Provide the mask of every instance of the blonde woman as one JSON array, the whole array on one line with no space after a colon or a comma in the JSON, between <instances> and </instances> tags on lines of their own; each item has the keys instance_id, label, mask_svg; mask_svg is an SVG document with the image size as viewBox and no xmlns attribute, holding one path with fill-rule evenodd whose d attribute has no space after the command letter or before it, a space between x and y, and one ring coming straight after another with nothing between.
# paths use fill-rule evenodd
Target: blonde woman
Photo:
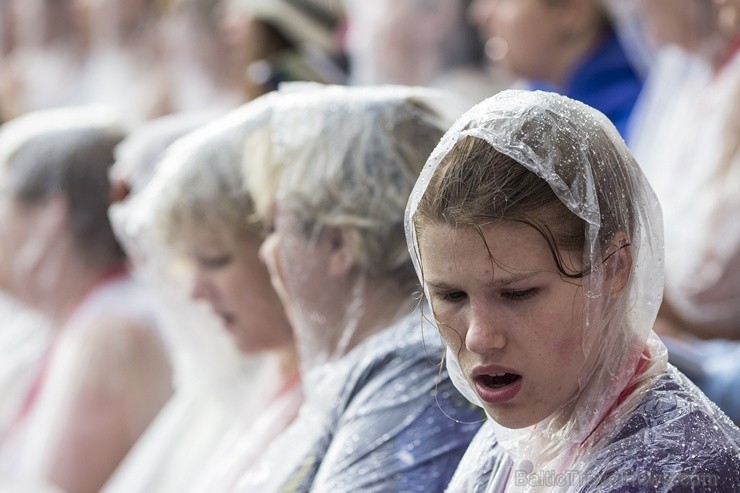
<instances>
[{"instance_id":1,"label":"blonde woman","mask_svg":"<svg viewBox=\"0 0 740 493\"><path fill-rule=\"evenodd\" d=\"M258 464L244 475L238 485L238 491L442 491L480 420L480 414L457 395L447 375L436 366L442 350L439 339L422 324L425 315L417 309L416 281L403 236L403 207L422 164L442 134L445 122L436 108L448 99L433 91L395 87L377 88L348 88L336 86L302 85L284 88L275 97L273 112L265 128L246 144L244 173L268 232L260 251L294 330L305 397L298 419L272 446Z\"/></svg>"}]
</instances>

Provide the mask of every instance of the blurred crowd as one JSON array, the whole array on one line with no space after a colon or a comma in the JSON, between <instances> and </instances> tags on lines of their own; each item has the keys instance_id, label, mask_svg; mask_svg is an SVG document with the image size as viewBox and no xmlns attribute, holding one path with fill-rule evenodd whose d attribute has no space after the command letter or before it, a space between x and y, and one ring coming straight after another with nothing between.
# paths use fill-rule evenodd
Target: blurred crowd
<instances>
[{"instance_id":1,"label":"blurred crowd","mask_svg":"<svg viewBox=\"0 0 740 493\"><path fill-rule=\"evenodd\" d=\"M482 75L491 68L484 63L483 50L474 26L467 22L463 2L413 2L401 7L392 7L390 2L345 2L330 0L295 2L248 0L99 1L89 0L55 2L5 0L2 5L2 44L3 76L1 112L3 120L43 108L96 103L117 107L132 125L173 112L229 109L276 88L280 82L309 80L327 83L399 83L415 85L440 84L459 68L462 87L481 98L490 94L498 81Z\"/></svg>"},{"instance_id":2,"label":"blurred crowd","mask_svg":"<svg viewBox=\"0 0 740 493\"><path fill-rule=\"evenodd\" d=\"M667 348L669 360L736 423L740 422L740 0L0 0L0 491L133 492L240 491L443 491L486 414L459 394L448 374L437 365L444 351L427 309L418 308L419 284L404 236L404 210L421 168L451 124L469 108L506 89L555 92L597 108L613 123L652 187L662 209L665 285L654 329ZM410 459L391 464L401 448Z\"/></svg>"}]
</instances>

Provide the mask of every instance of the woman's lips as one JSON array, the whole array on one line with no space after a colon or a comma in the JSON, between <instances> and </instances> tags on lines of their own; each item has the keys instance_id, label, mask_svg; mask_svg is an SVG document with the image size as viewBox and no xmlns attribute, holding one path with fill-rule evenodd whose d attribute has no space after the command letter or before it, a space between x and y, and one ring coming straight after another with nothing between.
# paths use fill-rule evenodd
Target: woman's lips
<instances>
[{"instance_id":1,"label":"woman's lips","mask_svg":"<svg viewBox=\"0 0 740 493\"><path fill-rule=\"evenodd\" d=\"M507 402L513 399L518 394L521 389L523 377L509 368L498 366L477 367L471 374L475 389L479 397L485 402L491 404L499 404Z\"/></svg>"}]
</instances>

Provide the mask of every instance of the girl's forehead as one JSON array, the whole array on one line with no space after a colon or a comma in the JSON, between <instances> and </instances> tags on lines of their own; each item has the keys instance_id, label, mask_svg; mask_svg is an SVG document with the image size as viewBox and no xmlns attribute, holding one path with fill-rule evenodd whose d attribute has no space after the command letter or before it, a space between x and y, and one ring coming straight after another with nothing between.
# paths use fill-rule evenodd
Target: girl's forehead
<instances>
[{"instance_id":1,"label":"girl's forehead","mask_svg":"<svg viewBox=\"0 0 740 493\"><path fill-rule=\"evenodd\" d=\"M421 243L423 238L431 239L448 238L468 241L476 238L480 241L491 239L501 243L516 239L528 238L533 240L541 236L534 227L523 222L512 220L500 220L476 224L450 224L442 222L426 222L416 228Z\"/></svg>"},{"instance_id":2,"label":"girl's forehead","mask_svg":"<svg viewBox=\"0 0 740 493\"><path fill-rule=\"evenodd\" d=\"M530 262L542 258L548 257L550 252L546 242L540 233L528 225L510 221L504 221L483 226L454 226L442 224L435 224L424 227L419 236L419 243L422 253L433 254L439 254L469 262L478 260L482 258L526 260Z\"/></svg>"},{"instance_id":3,"label":"girl's forehead","mask_svg":"<svg viewBox=\"0 0 740 493\"><path fill-rule=\"evenodd\" d=\"M459 276L467 277L480 275L484 282L501 279L517 278L530 273L541 272L549 272L560 276L564 273L573 274L580 272L583 262L582 251L556 251L541 232L529 225L513 221L502 221L498 223L478 228L472 226L456 227L445 225L431 225L424 229L419 238L419 251L422 270L425 282L430 278L443 278Z\"/></svg>"}]
</instances>

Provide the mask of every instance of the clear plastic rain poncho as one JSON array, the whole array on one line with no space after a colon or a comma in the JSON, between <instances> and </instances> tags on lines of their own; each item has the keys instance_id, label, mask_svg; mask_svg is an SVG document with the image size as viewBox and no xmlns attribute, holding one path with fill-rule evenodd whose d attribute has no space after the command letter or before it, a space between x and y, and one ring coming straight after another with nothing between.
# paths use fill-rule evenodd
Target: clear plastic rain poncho
<instances>
[{"instance_id":1,"label":"clear plastic rain poncho","mask_svg":"<svg viewBox=\"0 0 740 493\"><path fill-rule=\"evenodd\" d=\"M118 210L125 199L130 199L134 195L144 189L155 173L158 163L163 157L168 147L185 135L225 114L226 112L215 110L175 113L155 119L138 126L132 131L115 148L115 161L110 170L109 176L112 184L120 184L124 186L118 201L112 204L111 210ZM120 227L117 216L122 213L110 213L114 228ZM127 236L123 231L119 234L126 240Z\"/></svg>"},{"instance_id":2,"label":"clear plastic rain poncho","mask_svg":"<svg viewBox=\"0 0 740 493\"><path fill-rule=\"evenodd\" d=\"M125 258L114 238L107 217L108 196L107 175L115 145L123 135L117 122L105 110L72 108L31 113L5 124L0 132L0 179L2 186L2 287L48 320L53 335L31 371L33 383L11 428L0 439L0 466L3 480L34 481L46 479L64 488L79 491L99 488L170 395L170 367L147 292L126 272Z\"/></svg>"},{"instance_id":3,"label":"clear plastic rain poncho","mask_svg":"<svg viewBox=\"0 0 740 493\"><path fill-rule=\"evenodd\" d=\"M477 105L455 123L429 158L409 201L406 223L408 241L419 277L423 279L417 234L417 207L438 167L457 143L468 136L480 139L546 181L562 203L585 223L583 265L592 267L582 279L584 300L583 347L572 349L584 353L576 393L553 414L532 426L509 430L489 418L464 456L449 491L678 491L686 485L697 484L702 491L736 491L740 485L740 432L693 384L666 363L665 349L651 329L661 300L663 275L660 207L655 196L613 125L599 112L568 98L545 92L505 91ZM604 264L604 241L619 231L628 233L632 265L629 282L616 302L604 294L612 291ZM451 351L447 352L447 366L457 386L471 402L482 403Z\"/></svg>"},{"instance_id":4,"label":"clear plastic rain poncho","mask_svg":"<svg viewBox=\"0 0 740 493\"><path fill-rule=\"evenodd\" d=\"M164 333L174 361L175 394L104 489L110 492L177 492L191 490L207 469L228 469L227 464L248 458L249 444L263 445L270 431L259 417L279 385L278 362L271 357L241 354L218 318L208 306L190 299L189 293L193 285L193 266L182 247L199 232L184 228L196 217L204 237L240 237L247 224L249 197L242 185L240 166L245 138L266 122L265 106L256 104L236 110L201 127L170 145L155 165L152 178L145 183L135 180L134 194L125 201L112 207L111 214L116 231L133 261L136 273L152 287L163 322ZM164 127L152 129L157 135L186 125L187 121L204 123L204 115L197 114L163 123ZM295 402L292 415L289 405L272 408L272 423L291 420L297 406ZM121 157L145 156L149 153L134 149L123 149ZM208 486L217 491L228 489L228 485L216 483L221 477L217 473ZM229 441L239 442L229 449L231 456L220 455L218 464L212 463ZM178 214L184 218L179 225L172 217Z\"/></svg>"},{"instance_id":5,"label":"clear plastic rain poncho","mask_svg":"<svg viewBox=\"0 0 740 493\"><path fill-rule=\"evenodd\" d=\"M403 238L403 209L415 179L428 154L443 133L444 122L435 109L450 101L439 93L417 88L353 88L299 84L284 87L275 95L273 112L266 130L247 143L245 158L246 176L259 213L266 214L269 233L261 251L293 327L298 348L305 401L295 422L278 438L259 463L242 477L236 490L268 492L442 491L483 416L459 395L438 365L442 352L439 338L427 327L412 295L416 281Z\"/></svg>"}]
</instances>

